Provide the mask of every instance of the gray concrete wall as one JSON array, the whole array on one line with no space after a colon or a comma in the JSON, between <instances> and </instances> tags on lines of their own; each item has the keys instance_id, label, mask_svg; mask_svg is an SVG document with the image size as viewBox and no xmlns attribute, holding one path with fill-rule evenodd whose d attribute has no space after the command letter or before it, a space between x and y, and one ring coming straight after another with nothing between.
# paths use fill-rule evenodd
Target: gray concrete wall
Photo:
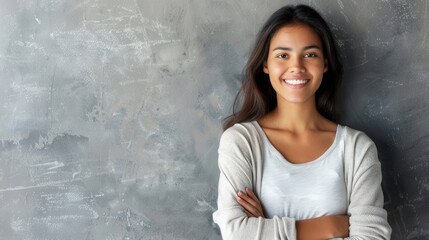
<instances>
[{"instance_id":1,"label":"gray concrete wall","mask_svg":"<svg viewBox=\"0 0 429 240\"><path fill-rule=\"evenodd\" d=\"M343 88L343 123L365 131L377 144L383 167L386 204L395 239L429 239L429 148L428 143L429 101L427 96L429 88L429 21L427 0L403 1L359 1L355 0L305 1L208 1L88 0L1 0L0 17L0 239L222 239L210 216L216 207L218 173L216 152L221 129L221 120L230 113L232 101L240 85L240 74L257 31L268 15L286 3L307 3L320 10L329 21L338 39L346 71Z\"/></svg>"}]
</instances>

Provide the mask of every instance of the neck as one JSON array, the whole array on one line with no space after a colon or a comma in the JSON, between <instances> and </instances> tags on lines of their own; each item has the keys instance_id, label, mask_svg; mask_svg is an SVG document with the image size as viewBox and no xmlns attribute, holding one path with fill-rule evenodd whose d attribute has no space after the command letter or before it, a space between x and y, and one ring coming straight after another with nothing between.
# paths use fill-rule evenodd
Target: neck
<instances>
[{"instance_id":1,"label":"neck","mask_svg":"<svg viewBox=\"0 0 429 240\"><path fill-rule=\"evenodd\" d=\"M311 130L320 129L324 118L318 112L316 106L315 99L313 98L303 103L291 103L278 98L277 106L273 112L272 116L277 128L286 129L293 132L302 132L307 130Z\"/></svg>"}]
</instances>

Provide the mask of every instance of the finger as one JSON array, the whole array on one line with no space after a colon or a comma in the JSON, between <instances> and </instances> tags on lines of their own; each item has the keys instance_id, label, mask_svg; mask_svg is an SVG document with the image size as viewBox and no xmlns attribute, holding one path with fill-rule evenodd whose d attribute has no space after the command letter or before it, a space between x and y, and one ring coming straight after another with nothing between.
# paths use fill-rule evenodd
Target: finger
<instances>
[{"instance_id":1,"label":"finger","mask_svg":"<svg viewBox=\"0 0 429 240\"><path fill-rule=\"evenodd\" d=\"M249 196L243 193L239 192L238 195L240 197L250 204L256 208L258 208L260 204Z\"/></svg>"},{"instance_id":2,"label":"finger","mask_svg":"<svg viewBox=\"0 0 429 240\"><path fill-rule=\"evenodd\" d=\"M238 192L237 196L239 197L254 207L251 209L250 209L255 216L260 216L264 217L264 212L263 214L262 206L258 198L254 195L257 200L257 201L254 200L249 196L243 193L239 192ZM253 193L252 191L251 193Z\"/></svg>"},{"instance_id":3,"label":"finger","mask_svg":"<svg viewBox=\"0 0 429 240\"><path fill-rule=\"evenodd\" d=\"M247 201L249 203L250 203L255 206L256 202L249 196L245 193L239 192L238 195L240 197Z\"/></svg>"},{"instance_id":4,"label":"finger","mask_svg":"<svg viewBox=\"0 0 429 240\"><path fill-rule=\"evenodd\" d=\"M252 209L256 209L256 207L252 205L252 204L247 201L248 200L242 197L238 196L236 198L237 200L240 204L241 205L247 209L247 210L252 211Z\"/></svg>"},{"instance_id":5,"label":"finger","mask_svg":"<svg viewBox=\"0 0 429 240\"><path fill-rule=\"evenodd\" d=\"M250 211L245 210L246 215L249 217L256 217L256 216L249 212Z\"/></svg>"},{"instance_id":6,"label":"finger","mask_svg":"<svg viewBox=\"0 0 429 240\"><path fill-rule=\"evenodd\" d=\"M244 209L248 211L256 217L260 216L263 217L264 217L263 211L262 210L260 206L259 207L255 207L243 199L239 197L237 197L237 201Z\"/></svg>"},{"instance_id":7,"label":"finger","mask_svg":"<svg viewBox=\"0 0 429 240\"><path fill-rule=\"evenodd\" d=\"M259 215L258 212L259 212L257 208L252 205L242 198L241 197L237 197L237 201L244 209L248 211L254 215Z\"/></svg>"},{"instance_id":8,"label":"finger","mask_svg":"<svg viewBox=\"0 0 429 240\"><path fill-rule=\"evenodd\" d=\"M259 199L253 192L250 188L246 187L245 189L248 196L254 200L254 201L258 203L260 202Z\"/></svg>"}]
</instances>

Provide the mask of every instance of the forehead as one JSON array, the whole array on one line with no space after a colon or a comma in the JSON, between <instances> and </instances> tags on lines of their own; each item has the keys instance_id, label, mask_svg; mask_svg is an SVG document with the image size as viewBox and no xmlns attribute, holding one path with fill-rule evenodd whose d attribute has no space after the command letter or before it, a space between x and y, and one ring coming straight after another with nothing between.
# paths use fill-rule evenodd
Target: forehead
<instances>
[{"instance_id":1,"label":"forehead","mask_svg":"<svg viewBox=\"0 0 429 240\"><path fill-rule=\"evenodd\" d=\"M281 46L284 47L299 47L313 45L319 46L321 49L322 45L321 39L318 34L309 26L306 24L299 23L295 24L289 24L282 27L274 34L271 40L270 45L270 49Z\"/></svg>"}]
</instances>

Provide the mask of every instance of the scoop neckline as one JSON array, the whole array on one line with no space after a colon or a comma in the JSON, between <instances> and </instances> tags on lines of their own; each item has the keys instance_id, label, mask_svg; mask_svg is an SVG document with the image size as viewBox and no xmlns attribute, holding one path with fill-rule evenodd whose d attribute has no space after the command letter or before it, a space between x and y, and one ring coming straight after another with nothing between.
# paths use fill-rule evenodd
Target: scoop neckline
<instances>
[{"instance_id":1,"label":"scoop neckline","mask_svg":"<svg viewBox=\"0 0 429 240\"><path fill-rule=\"evenodd\" d=\"M255 125L257 130L262 137L263 140L265 144L266 144L273 154L275 154L278 159L285 164L291 166L296 166L296 167L309 165L314 164L324 159L335 149L338 144L341 132L342 132L343 126L339 124L337 124L336 132L335 135L334 140L327 150L324 151L321 155L314 159L304 163L293 163L291 162L282 155L278 149L274 147L274 146L270 141L268 137L263 129L257 121L253 121L253 125Z\"/></svg>"}]
</instances>

